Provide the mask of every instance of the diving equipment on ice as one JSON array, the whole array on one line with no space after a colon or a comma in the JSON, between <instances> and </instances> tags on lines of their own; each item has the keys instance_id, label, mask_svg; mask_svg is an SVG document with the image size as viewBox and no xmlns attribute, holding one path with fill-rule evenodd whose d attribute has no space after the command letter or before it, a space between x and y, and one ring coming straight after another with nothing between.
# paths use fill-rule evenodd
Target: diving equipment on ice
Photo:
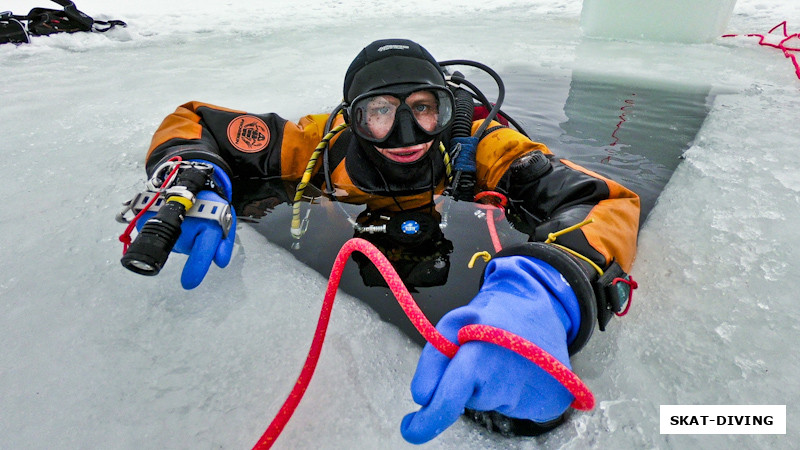
<instances>
[{"instance_id":1,"label":"diving equipment on ice","mask_svg":"<svg viewBox=\"0 0 800 450\"><path fill-rule=\"evenodd\" d=\"M116 26L128 26L125 22L118 20L103 21L94 19L78 9L71 0L51 0L64 8L60 10L47 8L35 7L26 15L15 15L9 11L0 13L0 44L7 43L21 44L30 42L30 36L44 36L64 32L68 33L79 32L105 32Z\"/></svg>"}]
</instances>

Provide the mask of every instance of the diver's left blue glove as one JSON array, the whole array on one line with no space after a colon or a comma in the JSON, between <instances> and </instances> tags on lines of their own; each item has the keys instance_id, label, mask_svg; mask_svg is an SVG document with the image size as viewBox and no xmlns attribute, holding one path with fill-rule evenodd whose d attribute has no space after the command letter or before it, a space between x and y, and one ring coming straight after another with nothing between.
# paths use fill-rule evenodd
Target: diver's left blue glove
<instances>
[{"instance_id":1,"label":"diver's left blue glove","mask_svg":"<svg viewBox=\"0 0 800 450\"><path fill-rule=\"evenodd\" d=\"M567 389L542 369L522 356L495 344L473 341L463 344L451 360L429 344L424 347L411 386L414 401L423 406L418 412L409 414L402 420L401 433L408 442L419 444L431 440L455 422L466 408L482 411L496 411L509 417L526 419L541 423L553 420L562 415L574 399ZM469 324L491 325L518 335L534 343L570 368L567 343L576 337L580 322L580 312L577 298L568 283L552 266L532 257L515 255L494 259L487 265L484 283L476 297L467 305L449 312L437 323L437 330L456 344L458 330Z\"/></svg>"}]
</instances>

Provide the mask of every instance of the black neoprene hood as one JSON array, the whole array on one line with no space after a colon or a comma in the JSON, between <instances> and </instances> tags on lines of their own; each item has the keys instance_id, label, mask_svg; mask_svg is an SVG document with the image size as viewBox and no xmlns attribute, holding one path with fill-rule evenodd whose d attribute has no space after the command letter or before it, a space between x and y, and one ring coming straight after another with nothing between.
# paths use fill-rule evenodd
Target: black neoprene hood
<instances>
[{"instance_id":1,"label":"black neoprene hood","mask_svg":"<svg viewBox=\"0 0 800 450\"><path fill-rule=\"evenodd\" d=\"M440 67L431 54L420 45L412 41L404 39L386 39L376 41L370 44L359 53L348 68L345 78L343 92L345 101L349 103L359 95L379 89L402 84L416 84L445 87L446 83Z\"/></svg>"}]
</instances>

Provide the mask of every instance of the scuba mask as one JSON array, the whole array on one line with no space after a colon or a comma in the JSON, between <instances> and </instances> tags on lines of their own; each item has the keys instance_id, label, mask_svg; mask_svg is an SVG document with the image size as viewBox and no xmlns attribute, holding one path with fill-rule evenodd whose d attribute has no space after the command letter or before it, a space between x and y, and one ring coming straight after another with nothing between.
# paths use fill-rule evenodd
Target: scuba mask
<instances>
[{"instance_id":1,"label":"scuba mask","mask_svg":"<svg viewBox=\"0 0 800 450\"><path fill-rule=\"evenodd\" d=\"M432 141L452 124L454 105L453 96L449 89L437 86L421 85L411 85L371 91L356 97L346 110L353 127L353 132L360 138L381 148L396 148L407 147Z\"/></svg>"},{"instance_id":2,"label":"scuba mask","mask_svg":"<svg viewBox=\"0 0 800 450\"><path fill-rule=\"evenodd\" d=\"M454 113L454 98L448 86L442 69L430 53L417 43L403 39L386 39L372 42L358 54L347 70L343 86L345 121L351 125L356 136L366 147L401 148L433 141L452 124Z\"/></svg>"}]
</instances>

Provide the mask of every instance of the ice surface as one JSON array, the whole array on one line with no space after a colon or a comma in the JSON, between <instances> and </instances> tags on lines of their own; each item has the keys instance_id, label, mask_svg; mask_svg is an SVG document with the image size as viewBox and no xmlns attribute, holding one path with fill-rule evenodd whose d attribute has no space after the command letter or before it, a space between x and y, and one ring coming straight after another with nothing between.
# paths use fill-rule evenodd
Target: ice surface
<instances>
[{"instance_id":1,"label":"ice surface","mask_svg":"<svg viewBox=\"0 0 800 450\"><path fill-rule=\"evenodd\" d=\"M142 278L119 265L121 226L112 219L120 204L143 186L143 156L156 125L177 105L192 98L256 112L277 111L287 118L328 110L339 101L341 76L352 58L365 43L384 36L405 36L421 41L438 59L477 59L497 69L528 67L536 73L591 73L594 77L630 78L660 86L709 84L717 95L700 133L661 196L639 239L639 255L632 274L641 283L630 314L593 339L572 365L594 391L599 406L590 413L575 413L563 427L541 438L507 440L460 421L424 448L792 448L797 433L799 318L800 234L799 152L800 84L786 58L746 37L719 39L703 45L632 43L581 38L580 2L563 0L496 3L432 2L293 2L236 2L84 0L77 5L92 16L125 19L131 26L104 34L57 35L21 47L0 46L0 143L3 207L0 216L0 306L0 449L79 448L247 448L254 444L291 388L310 343L326 281L244 224L238 229L238 247L230 268L212 270L201 287L187 293L177 284L182 258L174 255L158 278ZM327 343L310 389L275 448L412 448L398 434L401 417L416 408L407 389L420 350L352 297L342 296L335 307ZM787 404L787 436L667 436L658 434L660 404ZM790 33L800 28L800 4L794 0L738 0L726 33L762 33L788 18ZM15 1L1 7L19 13L48 2Z\"/></svg>"},{"instance_id":2,"label":"ice surface","mask_svg":"<svg viewBox=\"0 0 800 450\"><path fill-rule=\"evenodd\" d=\"M581 16L581 28L587 36L620 39L628 39L691 43L711 42L724 33L737 0L584 0Z\"/></svg>"}]
</instances>

